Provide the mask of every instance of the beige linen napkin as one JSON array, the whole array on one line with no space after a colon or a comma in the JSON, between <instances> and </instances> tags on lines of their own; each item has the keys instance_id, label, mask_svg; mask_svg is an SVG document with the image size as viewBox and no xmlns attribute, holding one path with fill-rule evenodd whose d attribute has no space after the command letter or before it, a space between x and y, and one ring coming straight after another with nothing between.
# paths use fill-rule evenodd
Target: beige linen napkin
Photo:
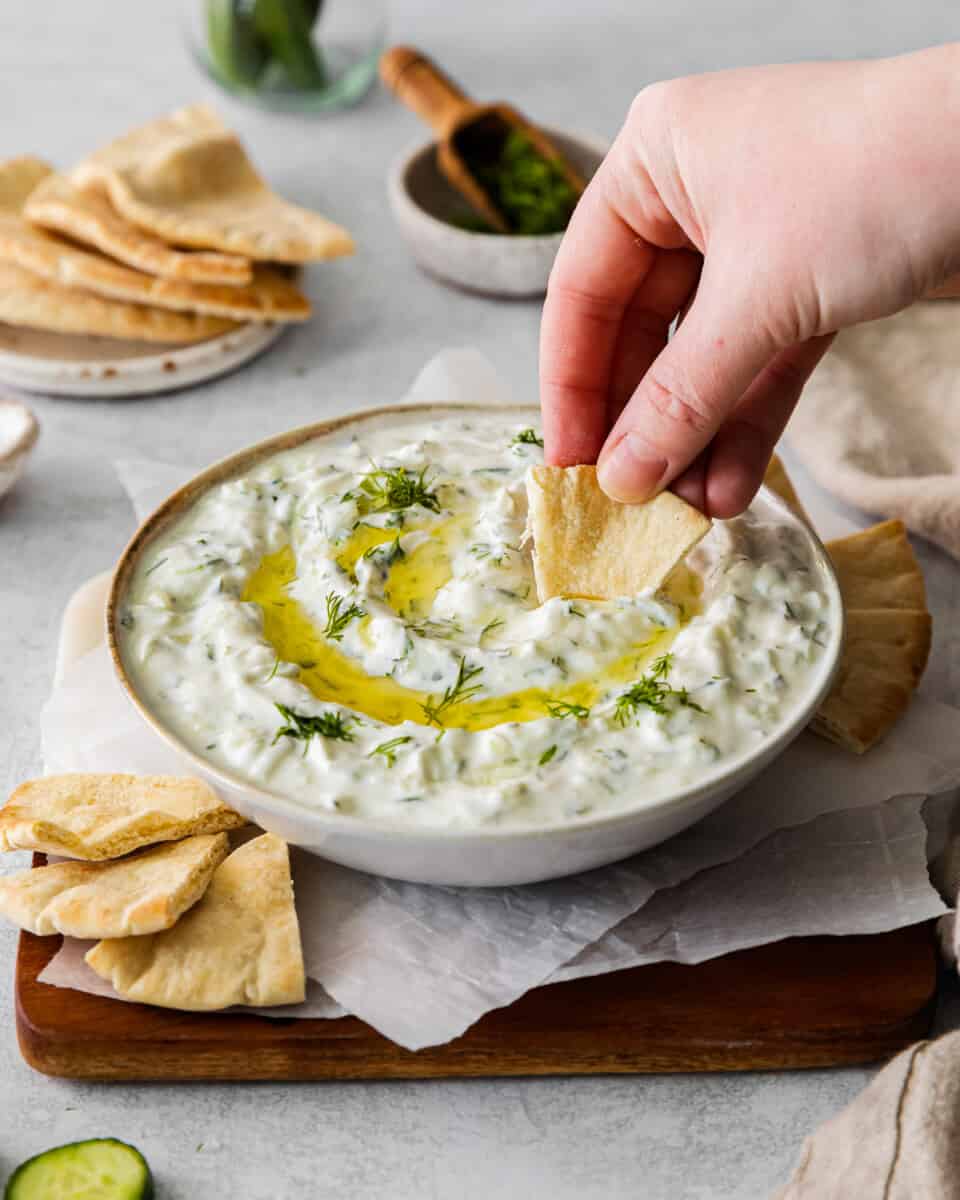
<instances>
[{"instance_id":1,"label":"beige linen napkin","mask_svg":"<svg viewBox=\"0 0 960 1200\"><path fill-rule=\"evenodd\" d=\"M960 1138L957 1134L960 1117L960 1031L936 1040L918 1043L899 1054L843 1112L825 1124L805 1143L799 1165L790 1181L774 1200L951 1200L960 1196Z\"/></svg>"},{"instance_id":2,"label":"beige linen napkin","mask_svg":"<svg viewBox=\"0 0 960 1200\"><path fill-rule=\"evenodd\" d=\"M808 384L787 432L787 441L808 471L824 489L859 509L886 517L899 517L913 530L960 558L960 300L939 300L919 303L899 315L843 330Z\"/></svg>"}]
</instances>

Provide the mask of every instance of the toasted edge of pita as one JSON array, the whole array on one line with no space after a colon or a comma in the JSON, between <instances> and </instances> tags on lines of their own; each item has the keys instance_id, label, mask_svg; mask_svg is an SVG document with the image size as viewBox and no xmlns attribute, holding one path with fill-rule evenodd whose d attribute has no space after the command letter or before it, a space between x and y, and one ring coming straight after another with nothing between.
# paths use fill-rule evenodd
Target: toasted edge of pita
<instances>
[{"instance_id":1,"label":"toasted edge of pita","mask_svg":"<svg viewBox=\"0 0 960 1200\"><path fill-rule=\"evenodd\" d=\"M836 680L830 692L818 709L811 726L814 732L861 755L883 738L906 709L925 668L931 642L932 622L929 612L901 609L853 609L846 612L846 639Z\"/></svg>"},{"instance_id":2,"label":"toasted edge of pita","mask_svg":"<svg viewBox=\"0 0 960 1200\"><path fill-rule=\"evenodd\" d=\"M114 300L51 282L13 263L0 261L0 320L9 324L64 333L171 344L184 344L209 339L238 328L236 322L201 314L177 312Z\"/></svg>"},{"instance_id":3,"label":"toasted edge of pita","mask_svg":"<svg viewBox=\"0 0 960 1200\"><path fill-rule=\"evenodd\" d=\"M95 184L104 187L115 210L134 224L174 244L239 254L255 259L294 263L328 259L353 252L354 244L348 232L322 216L288 202L273 193L252 166L239 140L206 105L195 105L139 127L102 148L76 167L70 177L79 188Z\"/></svg>"},{"instance_id":4,"label":"toasted edge of pita","mask_svg":"<svg viewBox=\"0 0 960 1200\"><path fill-rule=\"evenodd\" d=\"M0 914L39 937L58 933L79 938L104 938L140 936L168 929L203 896L213 874L230 850L226 833L199 835L145 849L125 858L104 863L62 862L0 877Z\"/></svg>"},{"instance_id":5,"label":"toasted edge of pita","mask_svg":"<svg viewBox=\"0 0 960 1200\"><path fill-rule=\"evenodd\" d=\"M665 491L646 504L628 505L613 501L599 488L595 466L533 466L527 473L528 525L534 541L533 566L540 603L557 596L611 599L657 588L712 526L708 518L674 494Z\"/></svg>"},{"instance_id":6,"label":"toasted edge of pita","mask_svg":"<svg viewBox=\"0 0 960 1200\"><path fill-rule=\"evenodd\" d=\"M809 525L811 522L787 473L782 460L776 455L772 455L763 479L765 485L783 500L792 511Z\"/></svg>"},{"instance_id":7,"label":"toasted edge of pita","mask_svg":"<svg viewBox=\"0 0 960 1200\"><path fill-rule=\"evenodd\" d=\"M826 548L836 571L845 604L848 609L893 609L926 610L926 592L923 574L909 541L905 525L900 520L889 520L857 533L827 543Z\"/></svg>"},{"instance_id":8,"label":"toasted edge of pita","mask_svg":"<svg viewBox=\"0 0 960 1200\"><path fill-rule=\"evenodd\" d=\"M310 303L292 281L276 269L259 264L254 270L252 282L245 286L204 284L161 278L134 270L90 250L81 249L23 219L22 189L9 177L23 174L20 162L0 164L0 262L11 263L59 286L132 303L246 321L302 321L310 317Z\"/></svg>"},{"instance_id":9,"label":"toasted edge of pita","mask_svg":"<svg viewBox=\"0 0 960 1200\"><path fill-rule=\"evenodd\" d=\"M189 777L72 773L39 778L20 785L0 810L0 850L37 850L91 862L117 858L143 846L199 834L217 833L245 826L245 819L222 803L214 791L203 780Z\"/></svg>"},{"instance_id":10,"label":"toasted edge of pita","mask_svg":"<svg viewBox=\"0 0 960 1200\"><path fill-rule=\"evenodd\" d=\"M102 191L94 188L76 189L64 175L54 174L42 180L29 196L24 209L24 216L32 223L68 236L78 242L95 248L114 259L147 274L194 283L233 285L248 285L252 278L251 262L245 257L214 252L179 250L150 235L126 220L115 211Z\"/></svg>"},{"instance_id":11,"label":"toasted edge of pita","mask_svg":"<svg viewBox=\"0 0 960 1200\"><path fill-rule=\"evenodd\" d=\"M235 1005L268 1006L301 1003L305 995L305 974L286 843L272 834L264 834L239 847L218 867L203 898L169 930L141 938L102 940L87 953L84 960L124 998L157 1006L192 1011L214 1011Z\"/></svg>"},{"instance_id":12,"label":"toasted edge of pita","mask_svg":"<svg viewBox=\"0 0 960 1200\"><path fill-rule=\"evenodd\" d=\"M0 209L20 211L27 199L35 189L53 174L53 169L43 161L31 156L22 156L0 161Z\"/></svg>"}]
</instances>

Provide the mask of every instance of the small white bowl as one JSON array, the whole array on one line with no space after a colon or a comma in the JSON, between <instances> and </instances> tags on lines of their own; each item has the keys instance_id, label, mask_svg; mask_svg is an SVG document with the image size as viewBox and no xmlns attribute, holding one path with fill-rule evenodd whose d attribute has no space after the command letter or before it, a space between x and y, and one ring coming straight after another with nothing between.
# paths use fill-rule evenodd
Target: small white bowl
<instances>
[{"instance_id":1,"label":"small white bowl","mask_svg":"<svg viewBox=\"0 0 960 1200\"><path fill-rule=\"evenodd\" d=\"M468 204L448 182L437 165L436 142L428 142L403 155L391 168L388 183L389 200L395 219L417 262L429 273L454 286L488 295L530 299L544 294L552 265L562 239L562 233L530 236L470 232L451 222L474 217ZM608 149L602 142L546 129L547 133L574 166L588 179L596 170Z\"/></svg>"},{"instance_id":2,"label":"small white bowl","mask_svg":"<svg viewBox=\"0 0 960 1200\"><path fill-rule=\"evenodd\" d=\"M197 754L153 713L124 664L118 625L126 594L138 564L154 539L211 488L251 467L264 458L354 425L381 426L410 414L478 412L482 406L420 405L367 410L276 436L235 454L204 471L167 499L141 526L121 556L113 577L106 618L108 640L118 678L143 719L201 775L208 778L228 804L263 828L326 859L375 874L419 883L478 886L524 884L557 878L607 864L657 844L697 822L746 785L802 732L833 682L843 641L843 606L834 570L816 534L773 493L763 487L751 507L759 515L797 529L808 545L831 612L829 643L804 693L796 698L794 710L756 745L725 764L701 782L652 803L601 816L575 818L549 826L525 825L471 828L401 827L382 820L366 820L316 809L255 784ZM533 419L536 411L524 406L504 408L504 419Z\"/></svg>"},{"instance_id":3,"label":"small white bowl","mask_svg":"<svg viewBox=\"0 0 960 1200\"><path fill-rule=\"evenodd\" d=\"M32 411L20 402L11 398L0 397L0 498L12 488L24 470L28 457L39 436L39 425Z\"/></svg>"}]
</instances>

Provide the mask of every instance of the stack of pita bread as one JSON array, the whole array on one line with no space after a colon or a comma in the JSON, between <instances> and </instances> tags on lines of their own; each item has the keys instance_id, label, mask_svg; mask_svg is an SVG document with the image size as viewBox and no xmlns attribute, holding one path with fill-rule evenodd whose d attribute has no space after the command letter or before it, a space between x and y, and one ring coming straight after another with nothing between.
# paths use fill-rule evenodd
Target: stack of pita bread
<instances>
[{"instance_id":1,"label":"stack of pita bread","mask_svg":"<svg viewBox=\"0 0 960 1200\"><path fill-rule=\"evenodd\" d=\"M144 125L108 144L64 175L32 156L0 161L0 321L68 334L84 334L167 343L188 343L216 336L243 322L300 322L310 317L310 304L291 277L291 267L353 252L350 234L320 215L287 202L273 193L251 164L239 140L207 106L194 106Z\"/></svg>"},{"instance_id":2,"label":"stack of pita bread","mask_svg":"<svg viewBox=\"0 0 960 1200\"><path fill-rule=\"evenodd\" d=\"M85 961L125 999L171 1008L206 1012L236 1005L268 1006L298 1003L304 999L305 977L287 845L271 833L257 836L230 852L228 833L247 823L199 779L153 776L67 774L23 783L0 810L0 850L33 850L69 859L0 878L0 913L31 933L99 939Z\"/></svg>"}]
</instances>

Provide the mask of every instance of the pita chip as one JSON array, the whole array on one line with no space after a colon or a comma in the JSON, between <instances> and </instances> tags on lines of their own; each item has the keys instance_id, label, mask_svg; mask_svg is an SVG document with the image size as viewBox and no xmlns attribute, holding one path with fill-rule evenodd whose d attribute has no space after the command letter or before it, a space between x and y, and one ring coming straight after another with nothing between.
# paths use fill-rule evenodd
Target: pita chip
<instances>
[{"instance_id":1,"label":"pita chip","mask_svg":"<svg viewBox=\"0 0 960 1200\"><path fill-rule=\"evenodd\" d=\"M65 774L28 781L15 790L0 811L0 850L35 850L87 861L99 861L119 857L144 846L200 834L216 833L242 827L247 821L222 803L210 786L198 778L112 774Z\"/></svg>"},{"instance_id":2,"label":"pita chip","mask_svg":"<svg viewBox=\"0 0 960 1200\"><path fill-rule=\"evenodd\" d=\"M763 482L772 491L781 498L794 513L808 524L810 524L809 518L798 496L782 462L777 455L773 455L765 473Z\"/></svg>"},{"instance_id":3,"label":"pita chip","mask_svg":"<svg viewBox=\"0 0 960 1200\"><path fill-rule=\"evenodd\" d=\"M12 264L64 289L75 289L116 300L243 321L301 321L310 317L310 302L288 278L276 269L260 265L255 268L251 284L243 286L203 284L161 278L130 269L103 256L77 247L29 223L23 216L24 200L20 178L24 173L18 161L0 164L0 263ZM16 177L12 183L5 178L11 171Z\"/></svg>"},{"instance_id":4,"label":"pita chip","mask_svg":"<svg viewBox=\"0 0 960 1200\"><path fill-rule=\"evenodd\" d=\"M889 520L847 537L831 541L827 548L837 574L845 605L849 609L891 609L926 610L926 596L924 579L918 562L908 539L905 525L900 520Z\"/></svg>"},{"instance_id":5,"label":"pita chip","mask_svg":"<svg viewBox=\"0 0 960 1200\"><path fill-rule=\"evenodd\" d=\"M128 857L106 863L62 862L0 877L0 913L25 930L41 936L58 933L79 938L105 938L141 936L168 929L203 896L214 872L230 850L226 833L195 836L143 850Z\"/></svg>"},{"instance_id":6,"label":"pita chip","mask_svg":"<svg viewBox=\"0 0 960 1200\"><path fill-rule=\"evenodd\" d=\"M598 485L595 466L556 467L535 465L528 473L529 528L534 540L534 571L540 603L556 596L610 599L658 588L712 526L708 518L674 494L665 491L646 504L624 505L609 499Z\"/></svg>"},{"instance_id":7,"label":"pita chip","mask_svg":"<svg viewBox=\"0 0 960 1200\"><path fill-rule=\"evenodd\" d=\"M813 731L861 755L883 738L906 709L923 672L930 649L931 616L923 611L881 609L875 610L862 609L846 612L846 640L836 682L818 710L811 725Z\"/></svg>"},{"instance_id":8,"label":"pita chip","mask_svg":"<svg viewBox=\"0 0 960 1200\"><path fill-rule=\"evenodd\" d=\"M252 277L251 264L247 258L213 252L181 250L170 246L127 221L112 208L104 192L98 188L78 189L63 174L48 174L29 194L23 213L28 221L95 248L110 257L147 274L194 283L237 285L250 284Z\"/></svg>"},{"instance_id":9,"label":"pita chip","mask_svg":"<svg viewBox=\"0 0 960 1200\"><path fill-rule=\"evenodd\" d=\"M206 105L196 105L143 125L102 148L75 168L70 178L77 187L101 186L116 211L134 225L172 244L219 251L255 259L294 263L328 259L353 252L353 242L347 232L320 215L287 202L272 192L251 164L239 140Z\"/></svg>"},{"instance_id":10,"label":"pita chip","mask_svg":"<svg viewBox=\"0 0 960 1200\"><path fill-rule=\"evenodd\" d=\"M301 1003L305 995L305 974L286 843L267 833L239 847L217 869L203 898L169 930L144 937L102 940L87 953L84 960L102 978L110 982L119 995L129 1000L188 1011L213 1011L236 1005L257 1007Z\"/></svg>"},{"instance_id":11,"label":"pita chip","mask_svg":"<svg viewBox=\"0 0 960 1200\"><path fill-rule=\"evenodd\" d=\"M192 313L177 312L114 300L51 282L13 263L0 261L0 322L66 334L90 335L167 344L187 344L209 339L238 328L236 323L222 318Z\"/></svg>"}]
</instances>

